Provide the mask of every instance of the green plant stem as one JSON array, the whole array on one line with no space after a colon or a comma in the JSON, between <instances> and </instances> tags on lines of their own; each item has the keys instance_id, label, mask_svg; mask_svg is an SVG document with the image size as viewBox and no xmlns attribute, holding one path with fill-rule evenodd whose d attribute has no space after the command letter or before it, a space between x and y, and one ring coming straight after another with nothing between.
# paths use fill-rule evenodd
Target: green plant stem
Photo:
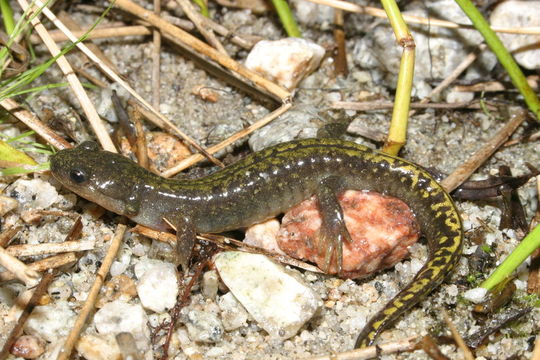
<instances>
[{"instance_id":1,"label":"green plant stem","mask_svg":"<svg viewBox=\"0 0 540 360\"><path fill-rule=\"evenodd\" d=\"M1 12L5 30L8 35L12 34L15 28L15 22L13 16L13 12L8 0L0 0L0 12Z\"/></svg>"},{"instance_id":2,"label":"green plant stem","mask_svg":"<svg viewBox=\"0 0 540 360\"><path fill-rule=\"evenodd\" d=\"M286 32L289 37L302 37L301 33L299 29L288 4L285 0L271 0L285 29Z\"/></svg>"},{"instance_id":3,"label":"green plant stem","mask_svg":"<svg viewBox=\"0 0 540 360\"><path fill-rule=\"evenodd\" d=\"M528 107L535 115L537 120L540 121L540 101L528 83L524 75L512 56L502 43L496 34L490 27L486 20L470 0L455 0L472 22L476 29L481 33L490 49L494 52L500 62L508 73L513 83L523 96Z\"/></svg>"},{"instance_id":4,"label":"green plant stem","mask_svg":"<svg viewBox=\"0 0 540 360\"><path fill-rule=\"evenodd\" d=\"M521 242L514 250L479 287L481 287L490 290L499 283L504 280L518 267L524 262L526 258L532 254L536 249L540 247L540 225L537 225Z\"/></svg>"},{"instance_id":5,"label":"green plant stem","mask_svg":"<svg viewBox=\"0 0 540 360\"><path fill-rule=\"evenodd\" d=\"M406 142L406 138L413 78L414 74L415 50L415 45L412 37L397 5L394 0L381 0L382 4L390 22L398 43L403 47L403 52L401 58L392 117L387 139L382 149L382 151L391 155L397 156L401 148Z\"/></svg>"}]
</instances>

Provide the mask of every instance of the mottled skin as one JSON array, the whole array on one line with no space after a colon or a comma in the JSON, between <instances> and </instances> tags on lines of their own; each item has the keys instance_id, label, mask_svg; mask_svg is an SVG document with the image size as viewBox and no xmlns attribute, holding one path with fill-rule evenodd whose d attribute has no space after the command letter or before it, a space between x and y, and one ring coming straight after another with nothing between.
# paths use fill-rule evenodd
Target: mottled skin
<instances>
[{"instance_id":1,"label":"mottled skin","mask_svg":"<svg viewBox=\"0 0 540 360\"><path fill-rule=\"evenodd\" d=\"M245 227L281 213L313 195L317 195L323 219L321 236L326 246L325 251L327 262L336 261L339 266L342 242L350 239L335 195L344 189L371 190L400 198L411 207L421 226L422 233L428 239L429 259L410 284L406 287L369 322L359 336L355 346L360 347L372 344L378 334L405 311L420 301L422 297L438 286L455 265L460 257L462 245L462 229L459 215L450 197L428 173L410 162L383 154L354 143L332 139L307 139L280 144L253 154L230 166L205 177L192 180L175 180L162 178L143 169L127 158L109 152L99 151L95 143L87 142L74 149L60 151L51 158L51 172L63 185L82 196L116 213L125 215L140 224L157 229L167 229L164 217L176 225L181 262L184 266L188 262L197 232L218 232Z\"/></svg>"}]
</instances>

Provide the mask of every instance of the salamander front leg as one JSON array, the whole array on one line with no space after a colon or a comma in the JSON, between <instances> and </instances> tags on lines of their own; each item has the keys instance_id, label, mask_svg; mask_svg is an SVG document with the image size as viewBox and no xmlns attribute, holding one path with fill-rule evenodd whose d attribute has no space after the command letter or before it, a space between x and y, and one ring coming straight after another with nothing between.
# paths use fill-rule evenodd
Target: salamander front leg
<instances>
[{"instance_id":1,"label":"salamander front leg","mask_svg":"<svg viewBox=\"0 0 540 360\"><path fill-rule=\"evenodd\" d=\"M189 216L181 216L176 219L175 226L176 224L177 246L177 262L181 265L184 272L188 271L191 257L194 246L196 239L196 233L195 228Z\"/></svg>"},{"instance_id":2,"label":"salamander front leg","mask_svg":"<svg viewBox=\"0 0 540 360\"><path fill-rule=\"evenodd\" d=\"M322 216L322 222L318 242L318 251L320 255L324 254L325 258L324 266L323 270L328 271L334 259L337 269L337 273L341 275L343 260L343 241L351 242L351 237L345 225L343 211L337 199L337 194L344 190L342 182L339 177L332 176L324 179L320 182L316 195L318 200L319 209Z\"/></svg>"}]
</instances>

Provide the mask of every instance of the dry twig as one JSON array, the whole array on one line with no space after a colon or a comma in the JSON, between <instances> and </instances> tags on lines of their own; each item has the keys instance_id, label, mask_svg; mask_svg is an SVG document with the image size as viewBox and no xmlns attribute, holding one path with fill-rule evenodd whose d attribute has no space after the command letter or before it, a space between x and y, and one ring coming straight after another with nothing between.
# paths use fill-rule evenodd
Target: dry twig
<instances>
[{"instance_id":1,"label":"dry twig","mask_svg":"<svg viewBox=\"0 0 540 360\"><path fill-rule=\"evenodd\" d=\"M76 321L67 338L62 351L60 353L57 359L60 360L67 360L69 357L89 314L93 309L96 300L104 280L108 273L111 265L115 258L120 247L126 228L124 224L119 224L102 264L98 271L94 282L89 292L86 300L82 308Z\"/></svg>"},{"instance_id":2,"label":"dry twig","mask_svg":"<svg viewBox=\"0 0 540 360\"><path fill-rule=\"evenodd\" d=\"M28 127L34 131L46 141L57 149L60 150L73 147L71 145L47 126L41 122L37 116L31 112L25 109L13 99L4 99L0 104L7 111Z\"/></svg>"},{"instance_id":3,"label":"dry twig","mask_svg":"<svg viewBox=\"0 0 540 360\"><path fill-rule=\"evenodd\" d=\"M81 106L97 137L103 148L109 151L116 152L116 149L103 123L85 90L73 71L72 67L64 56L60 56L56 61L62 71L75 95L79 101ZM33 17L31 22L37 32L52 55L56 56L61 53L56 43L49 37L47 29L40 22L38 17ZM36 7L30 7L26 0L17 0L24 11L35 11Z\"/></svg>"},{"instance_id":4,"label":"dry twig","mask_svg":"<svg viewBox=\"0 0 540 360\"><path fill-rule=\"evenodd\" d=\"M243 137L264 126L285 112L293 106L290 104L283 104L282 106L260 120L243 130L238 132L222 142L207 149L211 153L213 154L223 149ZM183 160L178 164L171 168L165 171L161 175L164 177L170 177L178 173L184 169L204 159L200 154L195 154Z\"/></svg>"},{"instance_id":5,"label":"dry twig","mask_svg":"<svg viewBox=\"0 0 540 360\"><path fill-rule=\"evenodd\" d=\"M62 254L49 257L29 264L27 264L28 268L34 271L41 272L50 269L55 269L63 266L77 261L77 257L75 253L70 252ZM6 271L0 273L0 281L11 281L17 277L12 272Z\"/></svg>"},{"instance_id":6,"label":"dry twig","mask_svg":"<svg viewBox=\"0 0 540 360\"><path fill-rule=\"evenodd\" d=\"M469 157L470 158L460 166L440 183L446 191L451 192L455 189L471 176L471 174L497 150L512 134L521 124L525 120L527 113L522 109L514 109L511 117L507 124L491 139L481 148Z\"/></svg>"},{"instance_id":7,"label":"dry twig","mask_svg":"<svg viewBox=\"0 0 540 360\"><path fill-rule=\"evenodd\" d=\"M160 88L161 82L160 78L161 60L161 36L160 32L156 28L152 32L153 39L152 50L152 104L154 108L159 109L160 103ZM154 0L153 4L154 6L154 13L159 16L161 12L161 0Z\"/></svg>"},{"instance_id":8,"label":"dry twig","mask_svg":"<svg viewBox=\"0 0 540 360\"><path fill-rule=\"evenodd\" d=\"M465 343L463 339L457 330L457 329L453 322L452 322L445 309L442 309L443 316L446 323L451 332L454 339L459 348L462 350L464 357L467 360L474 360L475 357Z\"/></svg>"},{"instance_id":9,"label":"dry twig","mask_svg":"<svg viewBox=\"0 0 540 360\"><path fill-rule=\"evenodd\" d=\"M9 334L2 346L2 349L0 353L0 360L4 360L8 355L12 345L21 332L24 325L34 307L37 305L40 298L46 291L49 285L52 281L54 279L55 271L53 270L46 273L42 278L35 290L28 290L22 293L17 299L15 304L10 311L10 315L14 315L19 312L20 307L24 307L22 312L16 321L12 317L11 323L7 323L4 328L5 334ZM10 321L11 316L5 318L6 322Z\"/></svg>"},{"instance_id":10,"label":"dry twig","mask_svg":"<svg viewBox=\"0 0 540 360\"><path fill-rule=\"evenodd\" d=\"M50 254L91 250L95 248L95 242L91 241L67 241L59 243L51 243L31 244L15 245L11 246L6 249L7 253L13 256L19 257L24 256L30 256Z\"/></svg>"},{"instance_id":11,"label":"dry twig","mask_svg":"<svg viewBox=\"0 0 540 360\"><path fill-rule=\"evenodd\" d=\"M0 264L13 274L14 277L22 281L29 288L35 286L38 282L40 278L40 274L34 270L30 268L25 264L21 261L15 257L11 255L2 247L0 247Z\"/></svg>"},{"instance_id":12,"label":"dry twig","mask_svg":"<svg viewBox=\"0 0 540 360\"><path fill-rule=\"evenodd\" d=\"M83 43L77 41L77 39L69 29L45 6L41 0L34 0L34 3L41 8L46 17L53 22L55 26L61 30L71 41L75 42L77 47L91 60L98 65L101 70L108 76L117 82L150 111L160 118L162 122L166 124L188 143L191 145L211 161L219 165L221 163L216 159L205 151L199 144L186 134L181 131L168 119L153 107L141 96L125 81L108 66L104 63ZM18 0L22 2L26 0Z\"/></svg>"},{"instance_id":13,"label":"dry twig","mask_svg":"<svg viewBox=\"0 0 540 360\"><path fill-rule=\"evenodd\" d=\"M381 355L392 354L402 352L409 352L414 350L416 345L417 337L410 337L406 339L363 348L330 355L326 355L309 358L305 360L359 360L375 358Z\"/></svg>"}]
</instances>

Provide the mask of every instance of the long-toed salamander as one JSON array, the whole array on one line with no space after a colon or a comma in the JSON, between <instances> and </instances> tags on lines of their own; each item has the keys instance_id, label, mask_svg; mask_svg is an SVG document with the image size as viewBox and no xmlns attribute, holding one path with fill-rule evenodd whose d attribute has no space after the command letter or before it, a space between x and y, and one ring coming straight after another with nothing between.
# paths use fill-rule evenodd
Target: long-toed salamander
<instances>
[{"instance_id":1,"label":"long-toed salamander","mask_svg":"<svg viewBox=\"0 0 540 360\"><path fill-rule=\"evenodd\" d=\"M51 171L55 178L72 191L116 213L125 215L140 224L157 229L167 229L164 217L176 225L179 255L184 266L188 262L195 240L196 231L214 233L248 226L278 214L313 195L317 195L323 221L320 235L326 244L327 258L340 263L341 244L350 238L344 224L341 208L336 199L336 194L347 189L367 189L394 196L401 199L410 206L420 223L422 232L428 241L429 259L411 282L371 319L357 339L356 347L371 345L378 334L404 312L420 301L422 297L437 287L456 264L461 254L463 233L459 214L451 198L425 170L407 161L380 153L354 143L333 139L304 139L280 144L250 155L238 162L205 177L191 180L176 180L162 178L142 168L123 156L99 150L96 143L86 142L73 149L61 151L51 157Z\"/></svg>"}]
</instances>

